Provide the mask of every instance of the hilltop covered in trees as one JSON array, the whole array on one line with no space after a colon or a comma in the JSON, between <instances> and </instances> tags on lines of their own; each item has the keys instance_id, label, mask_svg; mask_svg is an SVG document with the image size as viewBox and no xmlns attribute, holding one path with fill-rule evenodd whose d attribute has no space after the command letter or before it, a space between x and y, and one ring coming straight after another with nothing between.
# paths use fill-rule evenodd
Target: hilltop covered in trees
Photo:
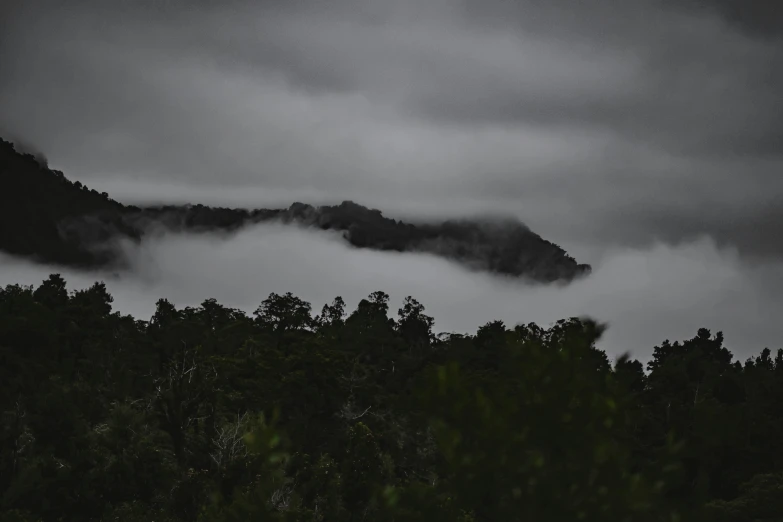
<instances>
[{"instance_id":1,"label":"hilltop covered in trees","mask_svg":"<svg viewBox=\"0 0 783 522\"><path fill-rule=\"evenodd\" d=\"M83 267L122 265L124 261L118 240L138 241L154 227L173 231L230 233L249 225L274 221L339 232L347 243L355 247L398 252L426 252L441 256L471 268L543 282L570 281L589 272L590 266L578 263L560 247L542 238L515 219L493 219L455 220L432 224L427 223L411 224L385 217L378 211L347 201L339 205L315 207L297 202L286 209L234 209L209 207L201 205L140 207L124 205L77 182L71 182L59 171L51 170L40 157L18 152L11 143L0 140L0 251L61 265Z\"/></svg>"},{"instance_id":2,"label":"hilltop covered in trees","mask_svg":"<svg viewBox=\"0 0 783 522\"><path fill-rule=\"evenodd\" d=\"M744 362L734 361L720 334L700 329L693 339L656 346L648 367L626 357L611 362L595 345L604 328L588 320L567 319L547 328L490 322L471 335L433 334L433 320L416 300L408 297L394 315L385 292L374 292L349 314L339 296L315 315L310 304L292 295L271 294L251 316L208 299L197 307L180 308L162 299L148 321L113 312L112 299L103 283L69 293L61 276L53 275L37 287L8 286L0 290L0 515L2 521L372 521L672 521L774 522L783 515L783 351L763 353Z\"/></svg>"}]
</instances>

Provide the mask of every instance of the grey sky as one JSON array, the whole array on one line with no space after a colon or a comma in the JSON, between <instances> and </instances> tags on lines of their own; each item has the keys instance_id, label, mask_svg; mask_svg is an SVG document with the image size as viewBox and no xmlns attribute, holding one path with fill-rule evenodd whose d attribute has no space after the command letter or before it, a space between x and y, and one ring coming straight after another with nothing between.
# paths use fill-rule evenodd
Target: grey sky
<instances>
[{"instance_id":1,"label":"grey sky","mask_svg":"<svg viewBox=\"0 0 783 522\"><path fill-rule=\"evenodd\" d=\"M122 188L142 199L175 199L183 186L202 191L205 200L253 205L275 194L339 200L348 197L392 211L460 213L467 209L502 209L518 215L539 232L563 243L644 246L658 239L674 243L708 234L752 257L783 256L783 44L781 17L764 2L640 0L629 1L451 0L226 1L146 0L136 1L40 0L5 8L0 57L0 133L36 144L66 174L123 198Z\"/></svg>"}]
</instances>

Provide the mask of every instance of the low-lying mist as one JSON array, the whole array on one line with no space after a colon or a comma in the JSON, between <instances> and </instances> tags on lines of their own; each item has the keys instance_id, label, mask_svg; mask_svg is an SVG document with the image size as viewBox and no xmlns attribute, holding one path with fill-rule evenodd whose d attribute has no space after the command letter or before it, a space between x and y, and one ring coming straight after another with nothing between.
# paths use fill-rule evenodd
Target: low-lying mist
<instances>
[{"instance_id":1,"label":"low-lying mist","mask_svg":"<svg viewBox=\"0 0 783 522\"><path fill-rule=\"evenodd\" d=\"M675 247L660 245L644 250L609 250L593 262L593 275L566 286L531 286L512 280L468 271L448 262L428 255L383 253L349 248L331 234L278 225L263 225L229 236L170 234L148 238L140 247L129 248L132 270L121 273L70 271L0 256L0 284L37 284L53 271L64 274L71 290L103 280L114 297L115 309L146 320L153 314L157 298L165 297L179 306L198 305L211 297L226 305L251 312L272 292L291 292L312 303L314 311L340 294L352 309L360 299L379 289L390 294L392 314L409 294L422 302L436 321L435 331L472 332L487 321L501 319L508 325L533 322L545 325L570 316L589 316L610 325L600 345L612 357L628 351L641 360L647 360L654 346L665 339L680 340L692 337L700 327L724 331L728 346L741 361L766 346L779 348L783 331L771 318L781 316L783 306L768 283L783 271L781 266L751 268L742 264L734 251L718 249L708 238Z\"/></svg>"}]
</instances>

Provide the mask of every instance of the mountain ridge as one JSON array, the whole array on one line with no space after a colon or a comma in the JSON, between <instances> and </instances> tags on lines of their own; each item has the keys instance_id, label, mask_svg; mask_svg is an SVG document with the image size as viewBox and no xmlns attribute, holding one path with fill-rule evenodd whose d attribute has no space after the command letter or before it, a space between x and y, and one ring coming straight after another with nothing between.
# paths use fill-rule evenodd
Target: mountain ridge
<instances>
[{"instance_id":1,"label":"mountain ridge","mask_svg":"<svg viewBox=\"0 0 783 522\"><path fill-rule=\"evenodd\" d=\"M231 233L255 224L274 222L298 225L307 228L339 231L346 242L353 247L384 251L432 253L471 269L547 283L568 282L590 273L590 266L578 263L559 246L543 238L514 218L493 218L453 219L435 223L407 223L386 217L379 211L348 200L336 205L314 206L300 201L282 209L256 209L211 207L199 204L147 206L125 205L78 182L69 181L62 172L50 169L42 157L21 152L11 143L0 138L0 178L5 189L0 196L0 251L52 264L84 268L123 266L125 260L115 240L124 239L138 243L154 226L176 232L212 232Z\"/></svg>"}]
</instances>

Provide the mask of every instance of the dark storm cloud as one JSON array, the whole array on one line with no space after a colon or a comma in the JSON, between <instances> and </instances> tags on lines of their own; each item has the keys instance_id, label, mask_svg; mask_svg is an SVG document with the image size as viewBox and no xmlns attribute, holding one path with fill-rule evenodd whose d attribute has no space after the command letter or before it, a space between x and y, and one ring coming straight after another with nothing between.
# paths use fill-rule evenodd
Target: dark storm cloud
<instances>
[{"instance_id":1,"label":"dark storm cloud","mask_svg":"<svg viewBox=\"0 0 783 522\"><path fill-rule=\"evenodd\" d=\"M778 2L761 0L756 1L738 0L666 0L674 6L688 7L696 12L706 9L714 9L730 23L735 25L751 37L764 38L773 38L783 36L783 11Z\"/></svg>"},{"instance_id":2,"label":"dark storm cloud","mask_svg":"<svg viewBox=\"0 0 783 522\"><path fill-rule=\"evenodd\" d=\"M135 183L156 198L166 191L155 187L223 187L250 200L255 192L326 194L335 199L349 197L393 210L441 210L454 215L476 205L513 212L559 242L645 245L659 239L676 244L706 234L749 255L783 255L783 95L783 46L780 42L780 9L767 2L640 0L626 2L543 0L262 1L155 0L105 2L40 0L3 14L0 66L0 134L13 132L44 151L55 166L92 185Z\"/></svg>"},{"instance_id":3,"label":"dark storm cloud","mask_svg":"<svg viewBox=\"0 0 783 522\"><path fill-rule=\"evenodd\" d=\"M466 124L493 122L572 126L613 131L629 139L657 145L674 154L716 156L739 155L783 157L783 98L778 94L783 86L783 52L777 42L754 40L732 31L718 10L705 7L700 11L667 8L652 2L520 2L467 0L464 4L464 19L491 31L505 30L506 37L485 55L455 54L452 63L442 62L431 70L433 77L443 71L442 81L433 81L431 89L422 89L415 108L433 116ZM463 88L449 90L448 85L458 85Z\"/></svg>"}]
</instances>

